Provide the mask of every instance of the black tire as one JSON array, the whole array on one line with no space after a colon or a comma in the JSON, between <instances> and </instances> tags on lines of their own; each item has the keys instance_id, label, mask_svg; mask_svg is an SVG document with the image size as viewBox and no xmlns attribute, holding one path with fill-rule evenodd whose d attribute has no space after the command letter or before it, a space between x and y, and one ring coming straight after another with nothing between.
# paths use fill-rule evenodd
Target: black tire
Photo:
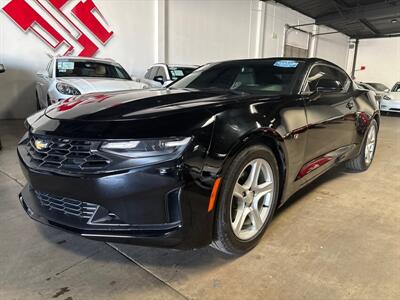
<instances>
[{"instance_id":1,"label":"black tire","mask_svg":"<svg viewBox=\"0 0 400 300\"><path fill-rule=\"evenodd\" d=\"M366 131L363 143L362 143L360 152L358 156L353 159L346 162L345 165L347 169L358 172L366 171L370 166L372 163L375 154L376 148L378 131L378 127L377 122L373 119L370 124L367 130ZM373 126L375 129L375 145L373 153L372 158L369 163L367 162L366 161L365 157L367 138L368 134L370 131Z\"/></svg>"},{"instance_id":2,"label":"black tire","mask_svg":"<svg viewBox=\"0 0 400 300\"><path fill-rule=\"evenodd\" d=\"M230 255L241 255L247 252L257 245L262 236L273 217L277 205L279 193L279 171L277 161L272 151L267 147L259 145L255 145L247 148L240 152L232 161L229 167L222 175L222 180L218 200L216 207L216 217L214 229L214 240L211 245L213 248ZM268 214L261 228L258 232L256 236L248 240L242 240L237 237L233 231L231 224L231 201L234 187L243 170L247 164L257 158L262 158L270 165L273 176L273 186L274 190Z\"/></svg>"}]
</instances>

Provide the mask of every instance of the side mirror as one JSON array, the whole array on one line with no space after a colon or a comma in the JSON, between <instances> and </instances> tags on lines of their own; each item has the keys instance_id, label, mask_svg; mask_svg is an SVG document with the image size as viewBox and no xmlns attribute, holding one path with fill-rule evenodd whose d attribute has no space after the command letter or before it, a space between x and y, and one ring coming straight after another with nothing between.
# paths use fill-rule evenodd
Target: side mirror
<instances>
[{"instance_id":1,"label":"side mirror","mask_svg":"<svg viewBox=\"0 0 400 300\"><path fill-rule=\"evenodd\" d=\"M40 71L36 73L37 76L46 78L50 76L49 75L47 71Z\"/></svg>"},{"instance_id":2,"label":"side mirror","mask_svg":"<svg viewBox=\"0 0 400 300\"><path fill-rule=\"evenodd\" d=\"M6 69L5 68L3 64L0 64L0 73L4 73Z\"/></svg>"},{"instance_id":3,"label":"side mirror","mask_svg":"<svg viewBox=\"0 0 400 300\"><path fill-rule=\"evenodd\" d=\"M317 92L340 92L342 89L340 82L336 80L330 79L319 79L315 88Z\"/></svg>"},{"instance_id":4,"label":"side mirror","mask_svg":"<svg viewBox=\"0 0 400 300\"><path fill-rule=\"evenodd\" d=\"M164 80L163 76L155 76L153 79L153 80L162 84L164 84Z\"/></svg>"},{"instance_id":5,"label":"side mirror","mask_svg":"<svg viewBox=\"0 0 400 300\"><path fill-rule=\"evenodd\" d=\"M384 90L385 93L389 93L390 91L390 89L388 88Z\"/></svg>"}]
</instances>

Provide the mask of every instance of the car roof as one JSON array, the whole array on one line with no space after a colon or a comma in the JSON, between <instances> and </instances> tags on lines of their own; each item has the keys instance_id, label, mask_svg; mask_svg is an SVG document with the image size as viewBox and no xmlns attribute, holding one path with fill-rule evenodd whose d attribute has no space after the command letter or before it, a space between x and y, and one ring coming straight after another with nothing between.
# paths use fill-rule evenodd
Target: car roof
<instances>
[{"instance_id":1,"label":"car roof","mask_svg":"<svg viewBox=\"0 0 400 300\"><path fill-rule=\"evenodd\" d=\"M159 66L166 66L174 68L191 68L195 69L199 67L199 65L193 65L177 64L173 64L161 63L158 63L154 64L150 67Z\"/></svg>"},{"instance_id":2,"label":"car roof","mask_svg":"<svg viewBox=\"0 0 400 300\"><path fill-rule=\"evenodd\" d=\"M56 56L53 58L58 59L66 59L83 60L99 61L104 62L110 62L115 63L115 60L114 60L110 58L100 58L92 57L74 56Z\"/></svg>"},{"instance_id":3,"label":"car roof","mask_svg":"<svg viewBox=\"0 0 400 300\"><path fill-rule=\"evenodd\" d=\"M230 60L211 63L214 65L222 64L239 63L256 63L265 61L282 60L293 60L298 62L302 62L304 63L306 67L313 65L316 63L319 63L331 66L339 69L346 73L346 71L341 67L327 60L316 57L311 58L295 57L272 57L268 58L259 58L253 59L255 58L246 59Z\"/></svg>"},{"instance_id":4,"label":"car roof","mask_svg":"<svg viewBox=\"0 0 400 300\"><path fill-rule=\"evenodd\" d=\"M200 66L198 65L193 65L177 64L166 64L170 67L175 68L173 67L178 68L197 68Z\"/></svg>"},{"instance_id":5,"label":"car roof","mask_svg":"<svg viewBox=\"0 0 400 300\"><path fill-rule=\"evenodd\" d=\"M342 68L335 64L327 60L316 57L311 58L295 57L271 57L269 58L255 58L245 59L229 60L225 61L215 62L215 64L219 64L228 63L226 64L233 63L239 63L244 62L242 63L251 62L249 63L254 62L254 63L266 61L277 60L295 60L295 61L307 63L307 64L322 63L336 67L342 69Z\"/></svg>"}]
</instances>

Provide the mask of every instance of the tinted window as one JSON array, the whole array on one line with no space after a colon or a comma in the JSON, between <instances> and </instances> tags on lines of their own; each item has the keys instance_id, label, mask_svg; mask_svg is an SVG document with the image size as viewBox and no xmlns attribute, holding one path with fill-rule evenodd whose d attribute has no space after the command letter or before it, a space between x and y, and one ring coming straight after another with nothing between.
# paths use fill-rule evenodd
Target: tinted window
<instances>
[{"instance_id":1,"label":"tinted window","mask_svg":"<svg viewBox=\"0 0 400 300\"><path fill-rule=\"evenodd\" d=\"M266 60L257 62L234 62L210 65L198 69L169 87L174 88L212 89L232 90L241 92L262 94L291 93L297 77L303 63L295 61L275 60Z\"/></svg>"},{"instance_id":2,"label":"tinted window","mask_svg":"<svg viewBox=\"0 0 400 300\"><path fill-rule=\"evenodd\" d=\"M124 69L120 66L116 64L108 64L103 62L91 61L80 60L64 59L58 59L56 66L56 77L95 77L110 78L125 79L130 80L131 78Z\"/></svg>"},{"instance_id":3,"label":"tinted window","mask_svg":"<svg viewBox=\"0 0 400 300\"><path fill-rule=\"evenodd\" d=\"M320 79L327 79L336 81L343 91L347 91L350 85L350 80L348 76L343 72L338 69L323 65L318 65L313 67L308 77L306 90L312 92L316 91L316 88Z\"/></svg>"}]
</instances>

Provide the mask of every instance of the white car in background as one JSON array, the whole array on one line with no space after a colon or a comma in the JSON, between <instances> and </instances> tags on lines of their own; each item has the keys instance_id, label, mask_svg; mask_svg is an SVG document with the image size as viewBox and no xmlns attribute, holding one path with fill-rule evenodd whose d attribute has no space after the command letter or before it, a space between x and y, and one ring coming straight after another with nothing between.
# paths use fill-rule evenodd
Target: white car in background
<instances>
[{"instance_id":1,"label":"white car in background","mask_svg":"<svg viewBox=\"0 0 400 300\"><path fill-rule=\"evenodd\" d=\"M152 87L156 88L159 87L166 86L177 80L178 80L191 73L200 66L196 65L180 65L174 64L169 65L164 63L159 63L151 66L147 71L142 79L136 78L136 81L148 84Z\"/></svg>"},{"instance_id":2,"label":"white car in background","mask_svg":"<svg viewBox=\"0 0 400 300\"><path fill-rule=\"evenodd\" d=\"M381 103L380 110L383 112L395 112L400 113L400 82L397 82L389 93L383 96Z\"/></svg>"},{"instance_id":3,"label":"white car in background","mask_svg":"<svg viewBox=\"0 0 400 300\"><path fill-rule=\"evenodd\" d=\"M142 89L149 88L149 84L133 81L126 71L121 65L110 59L103 59L84 57L67 57L54 57L48 64L46 70L37 73L36 94L37 104L37 108L41 109L59 101L78 95L94 92L105 92L121 90Z\"/></svg>"}]
</instances>

